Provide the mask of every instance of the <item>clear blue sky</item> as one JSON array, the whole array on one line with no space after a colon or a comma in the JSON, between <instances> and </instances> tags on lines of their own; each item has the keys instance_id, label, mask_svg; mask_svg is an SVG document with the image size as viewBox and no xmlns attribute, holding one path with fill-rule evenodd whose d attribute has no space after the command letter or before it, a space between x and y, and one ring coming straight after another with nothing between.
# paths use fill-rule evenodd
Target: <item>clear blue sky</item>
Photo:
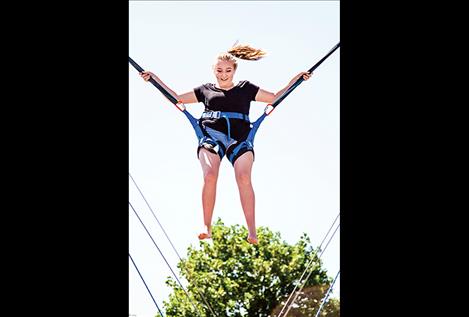
<instances>
[{"instance_id":1,"label":"clear blue sky","mask_svg":"<svg viewBox=\"0 0 469 317\"><path fill-rule=\"evenodd\" d=\"M311 67L340 41L340 1L129 1L129 55L145 69L154 72L177 93L187 92L203 83L214 82L211 66L217 54L227 49L237 41L267 50L268 55L260 61L240 61L234 82L246 79L266 90L276 92L285 86L294 75ZM314 247L318 246L339 212L340 80L340 48L314 72L311 79L295 89L262 124L256 135L255 144L256 159L253 168L252 179L256 197L256 226L266 226L281 233L282 238L289 243L295 243L304 232L308 234ZM188 246L198 246L197 233L203 224L201 200L202 174L196 155L197 141L193 129L184 115L179 111L152 85L143 81L134 68L129 65L129 171L137 182L174 244L180 255L185 257ZM171 290L165 284L166 277L172 274L133 212L129 208L129 250L161 309ZM217 197L213 219L221 218L226 225L245 224L232 166L225 158L220 169ZM129 177L129 198L173 269L177 271L178 259ZM129 313L141 317L157 315L157 309L129 259ZM337 233L322 257L329 276L334 277L339 269L340 254L339 233ZM266 104L252 102L250 115L252 122L262 114ZM189 111L197 118L203 110L202 104L187 105ZM340 293L340 279L332 295L337 298Z\"/></svg>"}]
</instances>

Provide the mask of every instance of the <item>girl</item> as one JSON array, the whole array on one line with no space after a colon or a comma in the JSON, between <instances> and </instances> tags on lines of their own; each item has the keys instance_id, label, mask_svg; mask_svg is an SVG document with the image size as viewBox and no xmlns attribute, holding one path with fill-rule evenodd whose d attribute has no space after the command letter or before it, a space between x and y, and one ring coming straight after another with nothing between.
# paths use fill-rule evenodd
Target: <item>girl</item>
<instances>
[{"instance_id":1,"label":"girl","mask_svg":"<svg viewBox=\"0 0 469 317\"><path fill-rule=\"evenodd\" d=\"M156 75L149 71L140 72L141 77L147 82L151 77L173 95L180 103L187 104L201 102L205 104L205 110L198 123L206 136L200 140L197 150L197 155L202 168L204 182L202 192L202 201L204 220L204 230L198 236L199 240L211 238L211 223L215 203L218 174L221 161L226 154L234 168L241 202L249 233L246 241L252 244L258 244L255 222L255 196L251 180L251 172L254 159L254 151L252 145L243 143L250 130L249 112L251 100L271 104L287 89L301 77L307 81L311 75L307 72L302 72L297 75L282 89L276 93L269 92L246 80L240 81L235 84L233 80L237 67L237 58L248 60L257 60L263 57L266 53L260 49L256 49L248 45L236 45L226 52L219 54L213 67L216 83L208 83L195 88L189 92L178 94L165 85Z\"/></svg>"}]
</instances>

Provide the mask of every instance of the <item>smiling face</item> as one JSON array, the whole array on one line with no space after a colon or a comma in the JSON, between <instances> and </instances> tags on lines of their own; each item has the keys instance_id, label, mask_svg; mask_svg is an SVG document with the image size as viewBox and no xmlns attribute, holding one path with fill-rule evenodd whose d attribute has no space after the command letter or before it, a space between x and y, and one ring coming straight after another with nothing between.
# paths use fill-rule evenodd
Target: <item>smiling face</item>
<instances>
[{"instance_id":1,"label":"smiling face","mask_svg":"<svg viewBox=\"0 0 469 317\"><path fill-rule=\"evenodd\" d=\"M218 59L216 64L213 67L214 73L218 83L219 88L230 88L234 85L233 83L233 79L236 69L235 63L231 61L227 61Z\"/></svg>"}]
</instances>

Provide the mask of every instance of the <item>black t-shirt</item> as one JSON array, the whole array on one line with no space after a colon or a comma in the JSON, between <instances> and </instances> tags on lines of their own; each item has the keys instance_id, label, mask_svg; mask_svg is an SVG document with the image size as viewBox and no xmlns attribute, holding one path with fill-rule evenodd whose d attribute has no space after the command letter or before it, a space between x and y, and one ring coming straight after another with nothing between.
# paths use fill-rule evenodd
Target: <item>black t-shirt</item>
<instances>
[{"instance_id":1,"label":"black t-shirt","mask_svg":"<svg viewBox=\"0 0 469 317\"><path fill-rule=\"evenodd\" d=\"M259 87L246 80L240 82L232 88L228 90L224 90L216 87L214 84L210 83L205 84L198 87L194 88L194 92L199 102L203 102L205 106L205 111L213 111L236 112L249 115L250 103L251 101L255 101L255 97L259 89ZM240 140L245 139L250 128L249 122L239 119L230 119L230 131L231 137L239 141ZM227 135L227 121L223 118L218 119L202 119L202 125L223 132Z\"/></svg>"}]
</instances>

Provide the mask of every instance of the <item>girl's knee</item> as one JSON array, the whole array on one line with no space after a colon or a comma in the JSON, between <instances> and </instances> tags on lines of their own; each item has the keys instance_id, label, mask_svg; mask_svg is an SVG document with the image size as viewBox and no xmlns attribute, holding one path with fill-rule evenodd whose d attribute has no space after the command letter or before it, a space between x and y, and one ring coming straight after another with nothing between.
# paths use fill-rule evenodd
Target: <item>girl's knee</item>
<instances>
[{"instance_id":1,"label":"girl's knee","mask_svg":"<svg viewBox=\"0 0 469 317\"><path fill-rule=\"evenodd\" d=\"M251 177L250 173L246 172L237 172L236 175L236 180L239 185L247 185L251 184Z\"/></svg>"},{"instance_id":2,"label":"girl's knee","mask_svg":"<svg viewBox=\"0 0 469 317\"><path fill-rule=\"evenodd\" d=\"M218 173L214 170L211 170L211 169L204 172L204 182L207 183L212 183L216 182L218 177Z\"/></svg>"}]
</instances>

